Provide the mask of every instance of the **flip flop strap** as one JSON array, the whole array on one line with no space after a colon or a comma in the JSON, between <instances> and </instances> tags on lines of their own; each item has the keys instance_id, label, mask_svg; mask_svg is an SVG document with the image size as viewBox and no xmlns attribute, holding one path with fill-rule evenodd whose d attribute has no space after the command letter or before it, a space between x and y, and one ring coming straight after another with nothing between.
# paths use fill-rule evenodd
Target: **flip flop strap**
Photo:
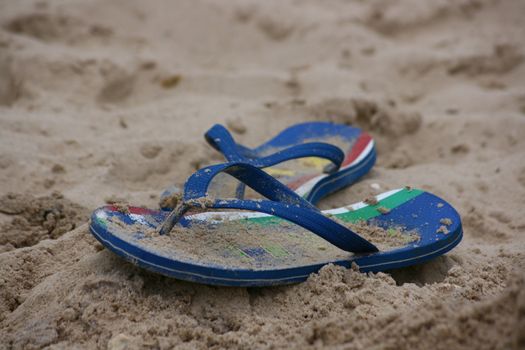
<instances>
[{"instance_id":1,"label":"flip flop strap","mask_svg":"<svg viewBox=\"0 0 525 350\"><path fill-rule=\"evenodd\" d=\"M167 234L187 210L194 207L225 209L237 209L261 212L285 219L298 225L314 233L343 250L358 253L367 253L379 251L375 246L348 228L323 215L318 209L271 176L253 165L241 162L235 162L210 166L202 169L190 176L185 185L183 204L170 213L161 227L160 234ZM213 178L218 174L223 172L231 175L268 199L262 200L224 199L212 200L207 195L207 190Z\"/></svg>"},{"instance_id":2,"label":"flip flop strap","mask_svg":"<svg viewBox=\"0 0 525 350\"><path fill-rule=\"evenodd\" d=\"M319 157L330 161L334 164L329 168L330 172L334 172L338 170L342 163L345 157L344 152L338 147L327 143L319 142L311 142L295 145L278 151L267 156L260 157L252 150L244 146L237 144L228 130L220 124L216 124L206 132L205 137L208 143L217 150L224 154L227 160L231 162L242 161L262 168L272 166L289 160L307 157Z\"/></svg>"}]
</instances>

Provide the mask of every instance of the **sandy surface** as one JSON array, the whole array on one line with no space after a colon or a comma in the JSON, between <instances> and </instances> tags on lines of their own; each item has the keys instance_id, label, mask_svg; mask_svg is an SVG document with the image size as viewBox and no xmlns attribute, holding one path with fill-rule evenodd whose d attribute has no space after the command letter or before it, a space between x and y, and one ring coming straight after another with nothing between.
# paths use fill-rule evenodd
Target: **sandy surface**
<instances>
[{"instance_id":1,"label":"sandy surface","mask_svg":"<svg viewBox=\"0 0 525 350\"><path fill-rule=\"evenodd\" d=\"M288 1L248 1L238 2L202 1L1 1L0 7L0 348L113 348L296 348L395 349L402 348L457 349L525 349L525 69L525 1ZM448 199L463 215L465 238L460 246L447 255L421 266L370 276L329 266L303 284L265 289L218 288L180 282L140 270L114 257L92 238L85 223L91 210L109 200L122 199L138 205L156 206L160 191L172 183L181 183L196 167L221 160L205 143L201 134L215 122L228 123L240 141L253 147L290 124L307 120L331 120L359 125L377 139L379 161L373 171L359 183L322 201L321 208L337 207L361 200L365 196L410 184Z\"/></svg>"}]
</instances>

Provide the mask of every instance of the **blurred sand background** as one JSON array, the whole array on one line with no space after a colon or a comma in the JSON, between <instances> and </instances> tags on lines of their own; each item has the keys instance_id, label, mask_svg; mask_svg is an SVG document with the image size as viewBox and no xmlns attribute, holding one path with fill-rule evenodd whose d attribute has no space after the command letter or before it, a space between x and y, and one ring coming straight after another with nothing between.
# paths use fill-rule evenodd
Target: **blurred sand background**
<instances>
[{"instance_id":1,"label":"blurred sand background","mask_svg":"<svg viewBox=\"0 0 525 350\"><path fill-rule=\"evenodd\" d=\"M448 349L525 349L525 56L525 2L517 0L403 1L178 1L94 0L84 1L0 1L0 309L0 348L141 348L162 349L227 348ZM227 124L240 142L254 147L289 125L306 120L330 120L364 127L377 141L379 161L373 171L359 183L320 202L323 209L357 202L366 196L405 185L421 187L450 201L462 215L465 237L461 245L447 255L421 266L367 276L354 271L329 266L300 285L259 289L211 287L177 281L140 270L108 253L89 233L86 224L89 212L106 201L116 200L156 207L160 191L172 183L182 183L197 167L222 160L203 140L202 133L215 123Z\"/></svg>"}]
</instances>

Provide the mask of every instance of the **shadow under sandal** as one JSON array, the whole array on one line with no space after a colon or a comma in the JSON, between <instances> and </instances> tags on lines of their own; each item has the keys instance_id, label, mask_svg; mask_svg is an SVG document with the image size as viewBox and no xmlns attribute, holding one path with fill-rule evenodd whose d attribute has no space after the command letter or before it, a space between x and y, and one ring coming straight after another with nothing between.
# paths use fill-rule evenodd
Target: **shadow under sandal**
<instances>
[{"instance_id":1,"label":"shadow under sandal","mask_svg":"<svg viewBox=\"0 0 525 350\"><path fill-rule=\"evenodd\" d=\"M196 172L186 181L183 202L171 212L132 207L105 206L94 211L91 218L90 231L104 246L125 259L146 269L179 279L214 285L245 286L262 286L286 284L303 281L326 264L334 264L349 267L355 262L362 271L382 271L417 264L443 254L457 245L462 237L461 220L455 209L439 197L418 189L400 189L381 194L372 200L322 212L277 180L253 165L239 162L209 166ZM211 181L218 173L227 173L267 198L262 200L232 199L216 199L206 196Z\"/></svg>"},{"instance_id":2,"label":"shadow under sandal","mask_svg":"<svg viewBox=\"0 0 525 350\"><path fill-rule=\"evenodd\" d=\"M376 160L376 153L373 139L365 132L358 128L346 125L327 122L307 122L294 125L287 128L270 140L257 147L252 149L237 143L227 129L221 125L216 124L206 132L205 139L214 148L223 154L226 159L231 162L243 162L261 168L284 184L302 197L314 204L327 195L350 185L369 172ZM172 198L178 195L179 187L171 186L162 193L160 199L161 207L165 210L172 210L175 202ZM244 183L237 187L236 198L244 198ZM223 178L212 185L227 186Z\"/></svg>"}]
</instances>

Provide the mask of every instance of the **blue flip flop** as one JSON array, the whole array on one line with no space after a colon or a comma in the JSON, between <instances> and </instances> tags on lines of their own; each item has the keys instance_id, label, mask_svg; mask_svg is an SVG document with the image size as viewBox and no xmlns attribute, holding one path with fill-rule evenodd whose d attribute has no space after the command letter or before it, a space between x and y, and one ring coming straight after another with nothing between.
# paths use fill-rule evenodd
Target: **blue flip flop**
<instances>
[{"instance_id":1,"label":"blue flip flop","mask_svg":"<svg viewBox=\"0 0 525 350\"><path fill-rule=\"evenodd\" d=\"M363 272L377 272L421 263L445 253L457 245L462 239L461 218L452 206L438 197L422 190L405 188L384 193L371 200L323 212L256 166L240 162L209 166L196 172L186 181L183 202L172 212L135 207L123 208L107 206L94 210L89 227L93 235L107 248L123 258L141 267L178 279L214 285L241 286L264 286L285 284L303 281L326 264L334 264L349 267L355 262ZM214 199L206 195L212 178L221 173L227 173L267 198L263 200L231 199Z\"/></svg>"},{"instance_id":2,"label":"blue flip flop","mask_svg":"<svg viewBox=\"0 0 525 350\"><path fill-rule=\"evenodd\" d=\"M370 135L360 129L346 125L324 122L306 122L289 127L272 139L253 149L237 144L226 128L218 124L214 126L206 132L205 137L209 144L224 155L229 162L244 162L260 168L286 185L307 200L314 204L327 195L350 185L369 172L375 163L376 157L374 142ZM164 211L173 209L168 199L180 189L176 186L172 186L162 193L160 202ZM236 190L237 198L244 198L244 187L242 183Z\"/></svg>"}]
</instances>

